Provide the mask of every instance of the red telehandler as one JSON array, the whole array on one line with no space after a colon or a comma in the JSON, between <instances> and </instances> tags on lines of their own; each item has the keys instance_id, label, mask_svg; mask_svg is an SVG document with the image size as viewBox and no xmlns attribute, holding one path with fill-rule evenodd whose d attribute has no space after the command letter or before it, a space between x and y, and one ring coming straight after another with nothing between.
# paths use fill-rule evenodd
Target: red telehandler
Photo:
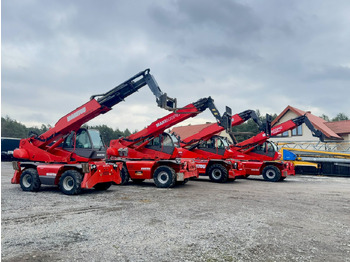
<instances>
[{"instance_id":1,"label":"red telehandler","mask_svg":"<svg viewBox=\"0 0 350 262\"><path fill-rule=\"evenodd\" d=\"M312 132L313 136L318 137L322 140L322 133L314 128L306 115L290 120L272 128L270 127L271 117L267 115L266 119L266 123L262 124L258 119L254 111L248 110L232 116L232 126L241 124L250 117L259 125L260 130L265 130L253 137L240 143L230 145L227 139L223 137L214 135L224 130L224 129L215 123L198 133L186 138L182 141L182 145L191 151L215 159L219 158L224 159L234 159L243 165L243 170L242 174L237 173L238 176L260 175L262 174L265 180L275 182L285 179L289 175L295 175L294 167L292 163L287 161L279 161L281 156L274 144L267 139L271 136L275 136L284 132L295 128L304 122ZM199 172L204 175L208 175L212 181L219 182L227 182L228 176L223 168L210 169L206 168L201 169L197 166Z\"/></svg>"},{"instance_id":2,"label":"red telehandler","mask_svg":"<svg viewBox=\"0 0 350 262\"><path fill-rule=\"evenodd\" d=\"M181 141L181 146L186 149L184 156L194 158L199 175L204 176L209 176L210 179L215 182L225 182L229 179L233 180L238 176L245 176L246 174L241 162L236 160L231 157L234 153L229 147L229 142L226 138L214 135L224 130L224 128L216 123L211 124L197 133ZM255 112L251 110L247 110L231 117L231 127L241 124L251 118L258 124L260 129L264 129L265 125L261 123Z\"/></svg>"},{"instance_id":3,"label":"red telehandler","mask_svg":"<svg viewBox=\"0 0 350 262\"><path fill-rule=\"evenodd\" d=\"M281 155L278 151L277 146L272 142L267 140L269 137L278 135L295 128L304 123L311 131L313 136L318 138L323 142L324 136L321 131L317 130L312 124L306 114L292 119L273 127L272 127L268 133L262 132L251 138L237 144L233 144L229 147L236 153L232 156L236 159L243 160L244 167L246 171L246 177L250 175L262 175L265 180L272 182L282 181L289 175L295 175L294 165L288 161L281 161Z\"/></svg>"},{"instance_id":4,"label":"red telehandler","mask_svg":"<svg viewBox=\"0 0 350 262\"><path fill-rule=\"evenodd\" d=\"M97 130L81 128L83 124L99 115L107 112L112 109L111 107L121 102L127 97L137 91L147 84L156 97L157 102L160 107L169 110L175 110L176 106L176 99L169 98L165 93L163 94L152 75L149 73L150 69L146 69L104 94L96 95L92 96L88 102L77 108L60 119L55 125L46 132L40 135L34 133L29 135L31 137L21 140L19 148L15 150L13 154L15 158L28 160L28 162L13 162L13 168L16 170L10 183L19 184L24 191L39 191L41 184L52 185L58 185L62 193L69 195L79 194L83 188L94 188L98 190L107 190L110 186L112 182L117 184L121 183L120 173L123 165L117 163L111 164L104 161L106 153L105 147Z\"/></svg>"},{"instance_id":5,"label":"red telehandler","mask_svg":"<svg viewBox=\"0 0 350 262\"><path fill-rule=\"evenodd\" d=\"M130 178L134 183L139 183L146 179L153 179L157 187L164 188L173 187L177 182L186 183L190 177L199 177L194 160L188 157L184 157L186 149L180 148L178 138L170 134L164 132L166 129L200 113L209 108L223 130L231 127L230 119L231 121L230 109L226 107L226 112L221 117L215 106L211 97L208 98L203 98L176 111L154 122L146 128L126 138L122 138L111 141L110 146L107 150L107 155L111 162L118 163L122 162L124 166L122 174L122 184L126 183Z\"/></svg>"}]
</instances>

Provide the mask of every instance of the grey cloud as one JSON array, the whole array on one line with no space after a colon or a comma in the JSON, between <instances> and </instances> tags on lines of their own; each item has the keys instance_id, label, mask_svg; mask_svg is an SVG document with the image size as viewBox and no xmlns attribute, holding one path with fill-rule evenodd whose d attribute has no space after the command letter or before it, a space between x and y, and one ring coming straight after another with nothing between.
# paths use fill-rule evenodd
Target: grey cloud
<instances>
[{"instance_id":1,"label":"grey cloud","mask_svg":"<svg viewBox=\"0 0 350 262\"><path fill-rule=\"evenodd\" d=\"M350 65L348 66L343 66L339 65L339 66L320 65L310 71L306 79L308 81L324 81L328 80L337 81L344 81L348 82L349 85L350 83Z\"/></svg>"},{"instance_id":2,"label":"grey cloud","mask_svg":"<svg viewBox=\"0 0 350 262\"><path fill-rule=\"evenodd\" d=\"M238 111L261 108L271 113L280 113L288 103L295 106L311 106L330 116L339 112L350 112L349 104L346 99L350 94L348 89L350 56L348 20L350 4L346 1L298 1L282 2L273 0L261 1L246 0L242 1L187 1L183 0L169 1L132 1L128 0L116 1L70 0L55 1L14 0L2 2L2 114L15 115L18 121L30 121L44 122L51 118L53 124L64 114L87 101L92 94L105 92L134 74L149 67L157 80L162 90L178 100L181 106L211 95L220 109L227 105ZM124 107L146 104L155 106L154 98L148 90L130 97ZM148 120L163 116L152 112L139 126L129 127L133 130L148 125ZM21 110L30 109L26 114L12 109L19 103ZM128 123L119 123L119 128L126 128ZM333 98L327 103L327 96ZM113 117L119 113L115 109Z\"/></svg>"},{"instance_id":3,"label":"grey cloud","mask_svg":"<svg viewBox=\"0 0 350 262\"><path fill-rule=\"evenodd\" d=\"M180 29L181 31L190 30L194 32L202 27L215 27L215 29L225 31L228 33L236 33L241 35L245 35L259 30L260 27L258 18L254 16L249 7L239 4L239 3L227 0L218 2L212 1L188 1L183 0L174 2L171 8L162 6L155 6L149 9L152 15L159 26L170 27L173 29Z\"/></svg>"}]
</instances>

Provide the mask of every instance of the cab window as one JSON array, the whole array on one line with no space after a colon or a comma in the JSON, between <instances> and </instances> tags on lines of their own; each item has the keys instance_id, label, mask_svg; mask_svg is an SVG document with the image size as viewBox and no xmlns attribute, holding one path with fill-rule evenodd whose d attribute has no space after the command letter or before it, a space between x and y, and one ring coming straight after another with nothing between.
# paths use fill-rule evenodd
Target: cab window
<instances>
[{"instance_id":1,"label":"cab window","mask_svg":"<svg viewBox=\"0 0 350 262\"><path fill-rule=\"evenodd\" d=\"M63 147L66 148L74 148L74 139L75 135L74 137L75 133L73 131L65 140L63 144Z\"/></svg>"},{"instance_id":2,"label":"cab window","mask_svg":"<svg viewBox=\"0 0 350 262\"><path fill-rule=\"evenodd\" d=\"M85 130L83 130L77 135L76 140L76 148L90 148L91 150L92 146L89 137L88 132Z\"/></svg>"},{"instance_id":3,"label":"cab window","mask_svg":"<svg viewBox=\"0 0 350 262\"><path fill-rule=\"evenodd\" d=\"M93 148L98 149L104 147L104 144L101 138L99 131L95 130L91 130L93 129L89 130L89 133L92 141L93 147Z\"/></svg>"},{"instance_id":4,"label":"cab window","mask_svg":"<svg viewBox=\"0 0 350 262\"><path fill-rule=\"evenodd\" d=\"M215 147L219 149L225 149L224 143L223 142L220 138L216 138L215 143Z\"/></svg>"},{"instance_id":5,"label":"cab window","mask_svg":"<svg viewBox=\"0 0 350 262\"><path fill-rule=\"evenodd\" d=\"M173 148L173 143L171 137L168 135L164 135L163 138L163 146L172 146Z\"/></svg>"},{"instance_id":6,"label":"cab window","mask_svg":"<svg viewBox=\"0 0 350 262\"><path fill-rule=\"evenodd\" d=\"M160 137L158 137L160 136L156 137L150 141L149 142L147 145L150 146L160 146L161 142L160 144Z\"/></svg>"}]
</instances>

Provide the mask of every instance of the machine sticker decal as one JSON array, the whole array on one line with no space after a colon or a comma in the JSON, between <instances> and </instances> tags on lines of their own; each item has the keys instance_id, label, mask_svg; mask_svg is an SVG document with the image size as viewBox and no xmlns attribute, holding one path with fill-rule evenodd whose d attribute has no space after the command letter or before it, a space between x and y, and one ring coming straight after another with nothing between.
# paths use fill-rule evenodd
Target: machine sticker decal
<instances>
[{"instance_id":1,"label":"machine sticker decal","mask_svg":"<svg viewBox=\"0 0 350 262\"><path fill-rule=\"evenodd\" d=\"M82 108L68 116L67 115L67 120L68 122L86 112L86 107L84 107Z\"/></svg>"}]
</instances>

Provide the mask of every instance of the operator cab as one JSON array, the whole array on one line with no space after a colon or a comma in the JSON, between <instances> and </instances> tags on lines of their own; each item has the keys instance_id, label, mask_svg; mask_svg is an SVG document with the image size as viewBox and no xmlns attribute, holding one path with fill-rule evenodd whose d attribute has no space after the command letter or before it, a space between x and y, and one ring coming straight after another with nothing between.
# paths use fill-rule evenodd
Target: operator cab
<instances>
[{"instance_id":1,"label":"operator cab","mask_svg":"<svg viewBox=\"0 0 350 262\"><path fill-rule=\"evenodd\" d=\"M175 135L163 132L160 136L155 137L144 147L150 149L157 151L160 151L170 155L173 154L175 148L178 148L180 143L179 144L179 140Z\"/></svg>"},{"instance_id":2,"label":"operator cab","mask_svg":"<svg viewBox=\"0 0 350 262\"><path fill-rule=\"evenodd\" d=\"M223 137L219 136L214 136L209 139L209 140L201 142L198 146L198 149L201 150L216 154L223 155L224 155L225 151L229 148L229 144L227 139Z\"/></svg>"},{"instance_id":3,"label":"operator cab","mask_svg":"<svg viewBox=\"0 0 350 262\"><path fill-rule=\"evenodd\" d=\"M91 159L104 159L106 155L106 149L101 137L99 131L95 129L80 128L77 133L73 132L67 137L63 143L63 149L74 153L82 157L85 157Z\"/></svg>"},{"instance_id":4,"label":"operator cab","mask_svg":"<svg viewBox=\"0 0 350 262\"><path fill-rule=\"evenodd\" d=\"M275 157L275 154L279 152L278 151L277 147L274 143L270 141L267 141L262 144L257 145L251 152L254 153L262 155L265 155L271 157Z\"/></svg>"}]
</instances>

